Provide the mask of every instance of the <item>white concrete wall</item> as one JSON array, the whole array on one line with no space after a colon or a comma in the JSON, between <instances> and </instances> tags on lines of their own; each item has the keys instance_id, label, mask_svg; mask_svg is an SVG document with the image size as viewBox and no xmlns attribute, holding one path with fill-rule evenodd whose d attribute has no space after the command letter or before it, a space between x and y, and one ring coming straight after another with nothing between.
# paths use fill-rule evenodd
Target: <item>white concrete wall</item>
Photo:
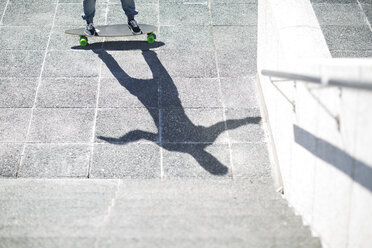
<instances>
[{"instance_id":1,"label":"white concrete wall","mask_svg":"<svg viewBox=\"0 0 372 248\"><path fill-rule=\"evenodd\" d=\"M355 90L346 88L328 87L297 81L272 82L276 80L259 74L262 69L276 70L318 76L372 82L372 60L362 59L332 59L309 0L259 0L258 5L258 64L259 78L258 87L261 91L273 140L285 196L287 200L320 237L325 247L340 248L372 247L372 91Z\"/></svg>"}]
</instances>

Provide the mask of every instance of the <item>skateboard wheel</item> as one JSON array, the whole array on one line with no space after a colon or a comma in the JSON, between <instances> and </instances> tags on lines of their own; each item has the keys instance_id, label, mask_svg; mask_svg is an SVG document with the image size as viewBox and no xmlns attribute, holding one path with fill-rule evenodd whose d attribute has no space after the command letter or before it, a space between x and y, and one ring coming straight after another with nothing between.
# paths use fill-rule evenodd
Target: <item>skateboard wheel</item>
<instances>
[{"instance_id":1,"label":"skateboard wheel","mask_svg":"<svg viewBox=\"0 0 372 248\"><path fill-rule=\"evenodd\" d=\"M88 38L84 36L80 36L80 44L83 48L84 47L88 44Z\"/></svg>"},{"instance_id":2,"label":"skateboard wheel","mask_svg":"<svg viewBox=\"0 0 372 248\"><path fill-rule=\"evenodd\" d=\"M147 37L147 40L149 44L153 44L155 42L155 38L156 38L155 34L151 33L149 33Z\"/></svg>"}]
</instances>

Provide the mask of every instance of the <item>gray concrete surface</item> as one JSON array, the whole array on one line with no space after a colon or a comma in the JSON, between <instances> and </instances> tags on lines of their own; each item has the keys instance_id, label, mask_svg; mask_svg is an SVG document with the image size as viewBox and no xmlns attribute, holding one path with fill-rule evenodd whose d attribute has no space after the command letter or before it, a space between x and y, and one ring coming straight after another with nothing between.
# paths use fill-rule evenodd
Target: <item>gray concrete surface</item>
<instances>
[{"instance_id":1,"label":"gray concrete surface","mask_svg":"<svg viewBox=\"0 0 372 248\"><path fill-rule=\"evenodd\" d=\"M372 2L369 0L339 0L335 1L319 0L311 0L312 4L330 51L333 57L372 57Z\"/></svg>"},{"instance_id":2,"label":"gray concrete surface","mask_svg":"<svg viewBox=\"0 0 372 248\"><path fill-rule=\"evenodd\" d=\"M125 39L111 39L91 38L88 48L80 48L77 37L65 35L63 30L84 25L80 17L82 6L80 0L34 0L28 1L0 0L0 169L0 247L123 247L194 247L320 247L319 240L312 237L308 229L273 189L270 176L270 164L260 112L255 94L257 10L256 1L176 1L168 0L136 1L140 14L137 21L159 26L157 43L150 45L146 44L144 36ZM107 0L98 3L95 24L121 23L125 21L119 1Z\"/></svg>"},{"instance_id":3,"label":"gray concrete surface","mask_svg":"<svg viewBox=\"0 0 372 248\"><path fill-rule=\"evenodd\" d=\"M255 1L228 2L220 1L178 1L136 2L140 13L136 20L159 26L157 43L148 46L144 36L126 39L113 39L91 38L89 46L84 49L79 46L77 37L65 35L63 30L84 25L80 17L82 9L80 1L33 1L25 3L1 0L0 85L3 93L0 98L0 140L3 150L1 158L2 177L19 178L63 178L67 177L84 178L132 178L205 177L229 178L255 174L251 169L263 164L268 164L268 156L260 156L257 160L245 161L247 171L235 170L233 161L245 155L240 149L231 150L237 144L248 145L253 143L261 146L265 144L265 139L253 86L256 69L256 55L257 7ZM125 19L119 1L105 1L97 4L96 24L122 23ZM188 161L187 168L171 157Z\"/></svg>"},{"instance_id":4,"label":"gray concrete surface","mask_svg":"<svg viewBox=\"0 0 372 248\"><path fill-rule=\"evenodd\" d=\"M170 247L320 247L318 239L312 238L308 228L302 226L301 218L295 216L278 194L272 191L272 185L248 182L250 180L169 180L161 181L157 179L147 180L76 180L68 179L52 180L18 179L18 180L0 180L0 202L1 206L0 219L0 247Z\"/></svg>"}]
</instances>

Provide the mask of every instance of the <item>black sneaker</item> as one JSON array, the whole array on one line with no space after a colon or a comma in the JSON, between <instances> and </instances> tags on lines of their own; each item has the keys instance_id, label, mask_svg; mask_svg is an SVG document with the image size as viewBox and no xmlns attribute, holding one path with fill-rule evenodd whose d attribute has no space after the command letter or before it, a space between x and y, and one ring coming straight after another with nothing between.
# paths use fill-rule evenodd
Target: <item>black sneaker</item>
<instances>
[{"instance_id":1,"label":"black sneaker","mask_svg":"<svg viewBox=\"0 0 372 248\"><path fill-rule=\"evenodd\" d=\"M85 29L84 33L88 36L92 36L96 35L96 30L93 25L93 23L88 23Z\"/></svg>"},{"instance_id":2,"label":"black sneaker","mask_svg":"<svg viewBox=\"0 0 372 248\"><path fill-rule=\"evenodd\" d=\"M137 35L138 34L142 34L142 32L136 21L134 19L129 21L128 22L128 26L130 30L131 30L133 34Z\"/></svg>"}]
</instances>

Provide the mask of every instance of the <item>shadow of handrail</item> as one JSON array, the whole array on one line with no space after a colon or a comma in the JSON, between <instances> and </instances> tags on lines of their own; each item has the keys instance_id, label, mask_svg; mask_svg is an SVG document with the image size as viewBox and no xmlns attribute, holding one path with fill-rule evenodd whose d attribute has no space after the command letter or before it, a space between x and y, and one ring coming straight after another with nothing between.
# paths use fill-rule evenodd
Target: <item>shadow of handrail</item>
<instances>
[{"instance_id":1,"label":"shadow of handrail","mask_svg":"<svg viewBox=\"0 0 372 248\"><path fill-rule=\"evenodd\" d=\"M372 193L372 166L368 165L365 163L351 156L351 155L323 139L316 136L296 125L293 126L295 142L304 148L315 156L333 166L337 169L342 172L349 177L354 181ZM357 175L354 174L357 172Z\"/></svg>"}]
</instances>

